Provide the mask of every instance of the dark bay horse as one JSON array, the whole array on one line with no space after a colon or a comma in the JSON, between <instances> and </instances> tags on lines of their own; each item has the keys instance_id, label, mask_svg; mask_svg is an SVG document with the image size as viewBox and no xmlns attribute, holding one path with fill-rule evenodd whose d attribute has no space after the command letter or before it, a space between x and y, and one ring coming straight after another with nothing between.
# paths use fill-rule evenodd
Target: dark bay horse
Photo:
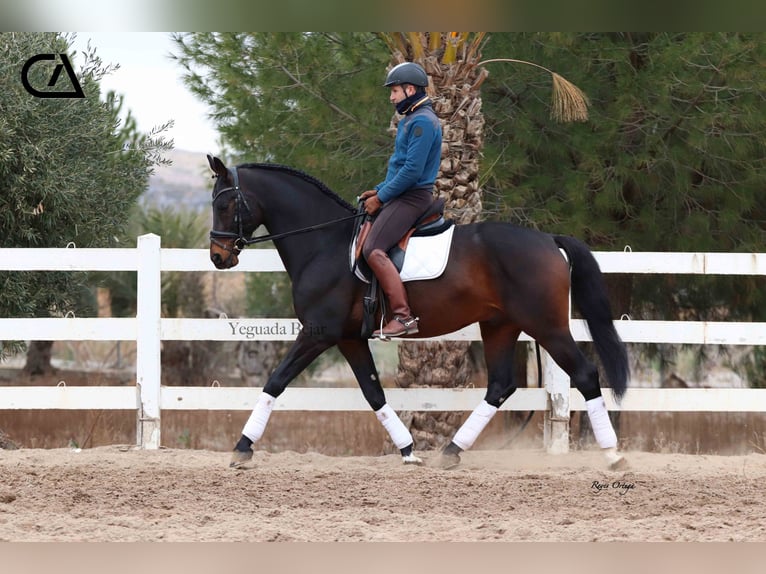
<instances>
[{"instance_id":1,"label":"dark bay horse","mask_svg":"<svg viewBox=\"0 0 766 574\"><path fill-rule=\"evenodd\" d=\"M569 294L586 321L613 392L618 399L625 393L629 372L626 349L614 327L603 276L587 245L571 237L552 235L498 221L456 226L446 271L436 279L406 282L409 300L420 321L418 337L434 337L452 332L474 323L479 323L488 375L486 395L441 453L442 466L458 464L460 452L470 447L503 402L517 389L512 377L514 346L522 330L536 340L568 375L585 399L593 431L611 466L621 466L625 460L616 452L617 440L601 394L597 367L581 353L569 329ZM412 435L387 403L367 341L360 335L366 285L351 273L348 253L358 211L313 177L289 167L270 164L245 164L228 169L219 158L207 156L216 179L212 194L213 222L209 257L219 270L237 266L241 250L253 241L251 235L261 223L267 228L291 280L295 312L304 327L288 352L268 380L234 450L231 466L239 466L253 457L252 444L262 437L276 398L299 373L328 348L336 345L352 368L363 395L402 454L404 463L422 463L412 452Z\"/></svg>"}]
</instances>

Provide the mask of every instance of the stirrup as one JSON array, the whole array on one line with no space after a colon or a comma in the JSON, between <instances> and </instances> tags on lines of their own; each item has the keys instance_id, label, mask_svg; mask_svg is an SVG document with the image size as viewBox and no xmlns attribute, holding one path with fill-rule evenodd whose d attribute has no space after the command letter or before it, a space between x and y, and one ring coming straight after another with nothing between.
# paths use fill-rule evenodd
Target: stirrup
<instances>
[{"instance_id":1,"label":"stirrup","mask_svg":"<svg viewBox=\"0 0 766 574\"><path fill-rule=\"evenodd\" d=\"M419 318L412 316L405 318L398 316L394 316L393 320L389 322L386 326L373 332L372 335L373 338L378 338L385 340L391 337L398 337L404 335L415 334L419 332L418 325ZM394 332L385 333L385 329L395 322L401 323L402 328Z\"/></svg>"}]
</instances>

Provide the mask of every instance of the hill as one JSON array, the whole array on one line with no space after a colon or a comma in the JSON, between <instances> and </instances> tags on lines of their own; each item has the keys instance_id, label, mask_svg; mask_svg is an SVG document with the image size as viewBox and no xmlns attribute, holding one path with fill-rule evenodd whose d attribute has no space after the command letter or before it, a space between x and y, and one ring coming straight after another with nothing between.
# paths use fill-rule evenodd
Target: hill
<instances>
[{"instance_id":1,"label":"hill","mask_svg":"<svg viewBox=\"0 0 766 574\"><path fill-rule=\"evenodd\" d=\"M155 167L155 173L150 177L148 189L142 197L142 203L160 208L176 206L181 206L198 211L209 210L210 198L210 192L212 188L211 173L204 153L181 150L173 150L166 155L172 161L172 165Z\"/></svg>"}]
</instances>

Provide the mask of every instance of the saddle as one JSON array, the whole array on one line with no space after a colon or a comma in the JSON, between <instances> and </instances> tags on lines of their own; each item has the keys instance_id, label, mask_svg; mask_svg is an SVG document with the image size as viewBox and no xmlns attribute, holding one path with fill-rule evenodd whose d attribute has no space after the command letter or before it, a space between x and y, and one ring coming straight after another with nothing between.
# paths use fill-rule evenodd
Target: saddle
<instances>
[{"instance_id":1,"label":"saddle","mask_svg":"<svg viewBox=\"0 0 766 574\"><path fill-rule=\"evenodd\" d=\"M375 218L368 216L358 227L351 242L352 272L369 284L363 303L363 316L361 334L363 338L369 338L373 332L375 319L378 308L378 303L382 296L379 292L379 288L377 280L362 256L362 250ZM426 237L438 235L446 231L453 225L453 221L445 219L444 214L445 202L443 198L438 198L431 205L415 222L405 235L386 253L400 274L404 265L406 250L411 237Z\"/></svg>"},{"instance_id":2,"label":"saddle","mask_svg":"<svg viewBox=\"0 0 766 574\"><path fill-rule=\"evenodd\" d=\"M392 262L398 271L402 271L407 246L411 237L423 237L437 235L448 229L454 223L444 217L445 200L439 197L429 207L414 223L408 231L387 253ZM374 218L367 216L357 230L352 241L353 250L354 271L368 282L372 279L373 275L362 255L362 249L371 229Z\"/></svg>"}]
</instances>

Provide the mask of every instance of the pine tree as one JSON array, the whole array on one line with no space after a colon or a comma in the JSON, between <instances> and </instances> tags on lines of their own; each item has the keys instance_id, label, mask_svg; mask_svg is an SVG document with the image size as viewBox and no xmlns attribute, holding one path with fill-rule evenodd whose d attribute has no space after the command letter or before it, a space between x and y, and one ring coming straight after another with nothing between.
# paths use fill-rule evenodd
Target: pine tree
<instances>
[{"instance_id":1,"label":"pine tree","mask_svg":"<svg viewBox=\"0 0 766 574\"><path fill-rule=\"evenodd\" d=\"M305 171L318 178L347 200L355 203L355 197L381 179L381 169L388 157L390 141L381 127L388 122L388 108L379 104L384 96L380 71L385 69L387 58L385 46L371 34L359 33L196 33L175 35L179 63L186 69L185 82L212 110L211 114L226 145L226 151L234 161L267 161L286 164Z\"/></svg>"},{"instance_id":2,"label":"pine tree","mask_svg":"<svg viewBox=\"0 0 766 574\"><path fill-rule=\"evenodd\" d=\"M597 249L621 250L627 245L635 251L762 251L766 240L766 205L760 196L766 182L764 130L766 123L766 71L763 67L766 46L764 33L719 33L526 33L493 35L484 52L489 59L508 53L567 71L591 99L590 121L583 125L561 125L547 120L539 84L546 79L530 70L493 67L483 91L489 124L485 158L485 204L496 216L547 230L576 235ZM720 314L762 320L766 315L764 278L608 277L620 311L644 318L720 318Z\"/></svg>"}]
</instances>

